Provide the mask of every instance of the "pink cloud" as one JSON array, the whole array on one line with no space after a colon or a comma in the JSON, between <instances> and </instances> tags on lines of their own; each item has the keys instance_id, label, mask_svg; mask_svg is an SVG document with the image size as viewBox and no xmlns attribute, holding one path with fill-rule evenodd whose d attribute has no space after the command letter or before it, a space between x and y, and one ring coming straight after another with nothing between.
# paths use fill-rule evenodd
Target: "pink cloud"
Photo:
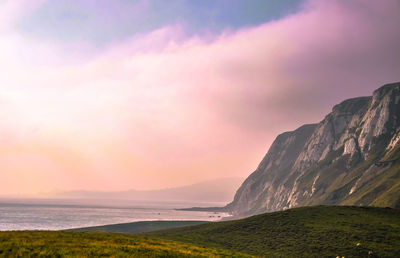
<instances>
[{"instance_id":1,"label":"pink cloud","mask_svg":"<svg viewBox=\"0 0 400 258\"><path fill-rule=\"evenodd\" d=\"M12 152L13 159L32 162L27 150L37 150L35 165L43 169L23 169L11 162L6 173L12 189L23 189L12 176L13 169L19 170L22 177L37 174L44 178L55 170L63 181L43 183L26 191L45 191L54 187L67 189L84 188L95 190L111 190L135 188L153 188L178 185L223 176L246 176L255 168L276 134L323 118L332 106L345 98L371 94L372 90L385 83L399 80L400 64L399 2L395 1L376 2L356 0L338 1L309 1L299 13L256 27L204 38L200 36L187 38L180 26L166 27L145 35L136 36L129 40L114 43L93 57L83 57L80 63L63 63L64 56L69 56L57 50L65 46L40 47L34 51L29 62L8 58L9 63L3 63L7 76L0 78L1 127L7 132L8 146L22 145L21 152ZM21 49L32 50L25 39L16 37L12 42L21 42ZM51 155L54 152L73 157L65 162ZM59 65L44 65L46 60L59 60ZM35 56L42 56L41 66L35 65ZM8 53L5 46L0 48L0 55ZM74 163L73 169L66 164Z\"/></svg>"}]
</instances>

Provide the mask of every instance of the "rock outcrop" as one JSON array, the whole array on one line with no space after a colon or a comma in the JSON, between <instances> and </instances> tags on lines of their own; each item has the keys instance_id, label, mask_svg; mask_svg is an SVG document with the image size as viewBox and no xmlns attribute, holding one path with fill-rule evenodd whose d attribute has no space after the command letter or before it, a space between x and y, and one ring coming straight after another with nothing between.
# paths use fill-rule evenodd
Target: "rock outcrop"
<instances>
[{"instance_id":1,"label":"rock outcrop","mask_svg":"<svg viewBox=\"0 0 400 258\"><path fill-rule=\"evenodd\" d=\"M237 216L243 216L286 209L298 206L322 204L365 205L400 207L400 83L392 83L384 86L376 90L371 97L362 97L346 100L333 107L333 111L317 124L305 125L292 132L287 132L278 136L257 168L244 182L238 190L233 201L225 208Z\"/></svg>"}]
</instances>

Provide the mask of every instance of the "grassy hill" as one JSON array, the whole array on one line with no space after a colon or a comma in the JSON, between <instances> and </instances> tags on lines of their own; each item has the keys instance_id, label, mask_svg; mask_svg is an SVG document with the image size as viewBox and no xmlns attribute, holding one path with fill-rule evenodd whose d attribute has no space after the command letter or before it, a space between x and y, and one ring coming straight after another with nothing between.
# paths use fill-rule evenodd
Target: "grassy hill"
<instances>
[{"instance_id":1,"label":"grassy hill","mask_svg":"<svg viewBox=\"0 0 400 258\"><path fill-rule=\"evenodd\" d=\"M338 256L353 257L400 257L400 210L388 208L360 207L332 206L316 206L299 208L253 216L242 220L220 222L188 227L172 229L159 232L150 233L151 236L156 237L190 243L201 246L224 248L259 256L276 257L334 257Z\"/></svg>"},{"instance_id":2,"label":"grassy hill","mask_svg":"<svg viewBox=\"0 0 400 258\"><path fill-rule=\"evenodd\" d=\"M129 234L90 232L58 231L36 231L0 232L0 257L16 257L37 256L50 257L65 256L96 257L101 256L124 257L128 256L139 257L244 257L249 256L282 257L400 257L400 209L387 208L341 206L316 206L298 208L277 212L258 215L240 220L208 223L141 234ZM130 224L120 224L119 227L128 226Z\"/></svg>"},{"instance_id":3,"label":"grassy hill","mask_svg":"<svg viewBox=\"0 0 400 258\"><path fill-rule=\"evenodd\" d=\"M88 232L97 232L120 233L140 233L161 230L173 228L180 227L195 225L207 223L207 221L139 221L141 222L124 223L107 225L101 226L87 227L83 228L71 229L71 231Z\"/></svg>"},{"instance_id":4,"label":"grassy hill","mask_svg":"<svg viewBox=\"0 0 400 258\"><path fill-rule=\"evenodd\" d=\"M166 240L156 239L151 239L145 236L110 233L91 233L64 231L18 231L16 232L0 232L0 257L249 257L249 255L242 254L232 251L213 248L204 248L189 244Z\"/></svg>"}]
</instances>

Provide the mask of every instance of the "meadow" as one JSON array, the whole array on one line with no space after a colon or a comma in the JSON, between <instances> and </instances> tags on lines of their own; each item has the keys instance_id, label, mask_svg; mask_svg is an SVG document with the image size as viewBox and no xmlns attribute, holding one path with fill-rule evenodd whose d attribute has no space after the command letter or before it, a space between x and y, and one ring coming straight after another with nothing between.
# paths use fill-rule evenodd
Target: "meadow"
<instances>
[{"instance_id":1,"label":"meadow","mask_svg":"<svg viewBox=\"0 0 400 258\"><path fill-rule=\"evenodd\" d=\"M151 233L149 235L203 246L233 250L257 256L274 257L392 257L400 257L400 210L388 208L343 206L315 206L290 209L284 211L262 214L239 220L204 224L196 226L186 227Z\"/></svg>"},{"instance_id":2,"label":"meadow","mask_svg":"<svg viewBox=\"0 0 400 258\"><path fill-rule=\"evenodd\" d=\"M24 231L0 232L0 257L158 257L313 257L400 257L400 209L386 208L344 206L315 206L290 209L284 211L262 214L239 220L207 223L139 234L130 234L95 232L65 231ZM131 223L127 230L135 231L134 227L143 228L144 225ZM116 227L100 227L101 230L111 229L115 231ZM117 226L120 231L125 224L121 224ZM155 226L150 223L153 228L159 228L159 225Z\"/></svg>"},{"instance_id":3,"label":"meadow","mask_svg":"<svg viewBox=\"0 0 400 258\"><path fill-rule=\"evenodd\" d=\"M169 240L155 239L145 236L111 233L87 232L55 231L16 231L12 232L0 232L0 257L250 257L250 255L243 254L233 251L225 250L218 248L206 248L194 245Z\"/></svg>"}]
</instances>

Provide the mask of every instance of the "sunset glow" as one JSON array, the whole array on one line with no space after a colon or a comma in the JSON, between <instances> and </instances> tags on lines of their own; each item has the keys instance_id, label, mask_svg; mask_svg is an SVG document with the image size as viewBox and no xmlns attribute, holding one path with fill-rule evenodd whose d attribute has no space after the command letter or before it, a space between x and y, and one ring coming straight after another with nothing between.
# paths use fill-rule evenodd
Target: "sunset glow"
<instances>
[{"instance_id":1,"label":"sunset glow","mask_svg":"<svg viewBox=\"0 0 400 258\"><path fill-rule=\"evenodd\" d=\"M157 10L157 1L146 0L132 1L113 1L112 7L106 5L107 1L79 1L80 9L66 7L68 1L34 0L0 0L0 196L33 196L54 191L77 190L113 191L133 189L144 190L178 186L215 178L239 176L246 177L253 171L278 133L294 129L302 124L320 121L333 105L346 98L367 95L378 85L400 80L400 15L400 4L398 0L378 1L350 0L316 1L283 1L283 7L276 6L264 17L235 16L204 21L204 27L199 21L203 17L190 17L191 4L184 1L178 6L171 6L183 14L176 19L166 11ZM63 21L53 27L46 23L56 18ZM215 10L223 12L221 5Z\"/></svg>"}]
</instances>

